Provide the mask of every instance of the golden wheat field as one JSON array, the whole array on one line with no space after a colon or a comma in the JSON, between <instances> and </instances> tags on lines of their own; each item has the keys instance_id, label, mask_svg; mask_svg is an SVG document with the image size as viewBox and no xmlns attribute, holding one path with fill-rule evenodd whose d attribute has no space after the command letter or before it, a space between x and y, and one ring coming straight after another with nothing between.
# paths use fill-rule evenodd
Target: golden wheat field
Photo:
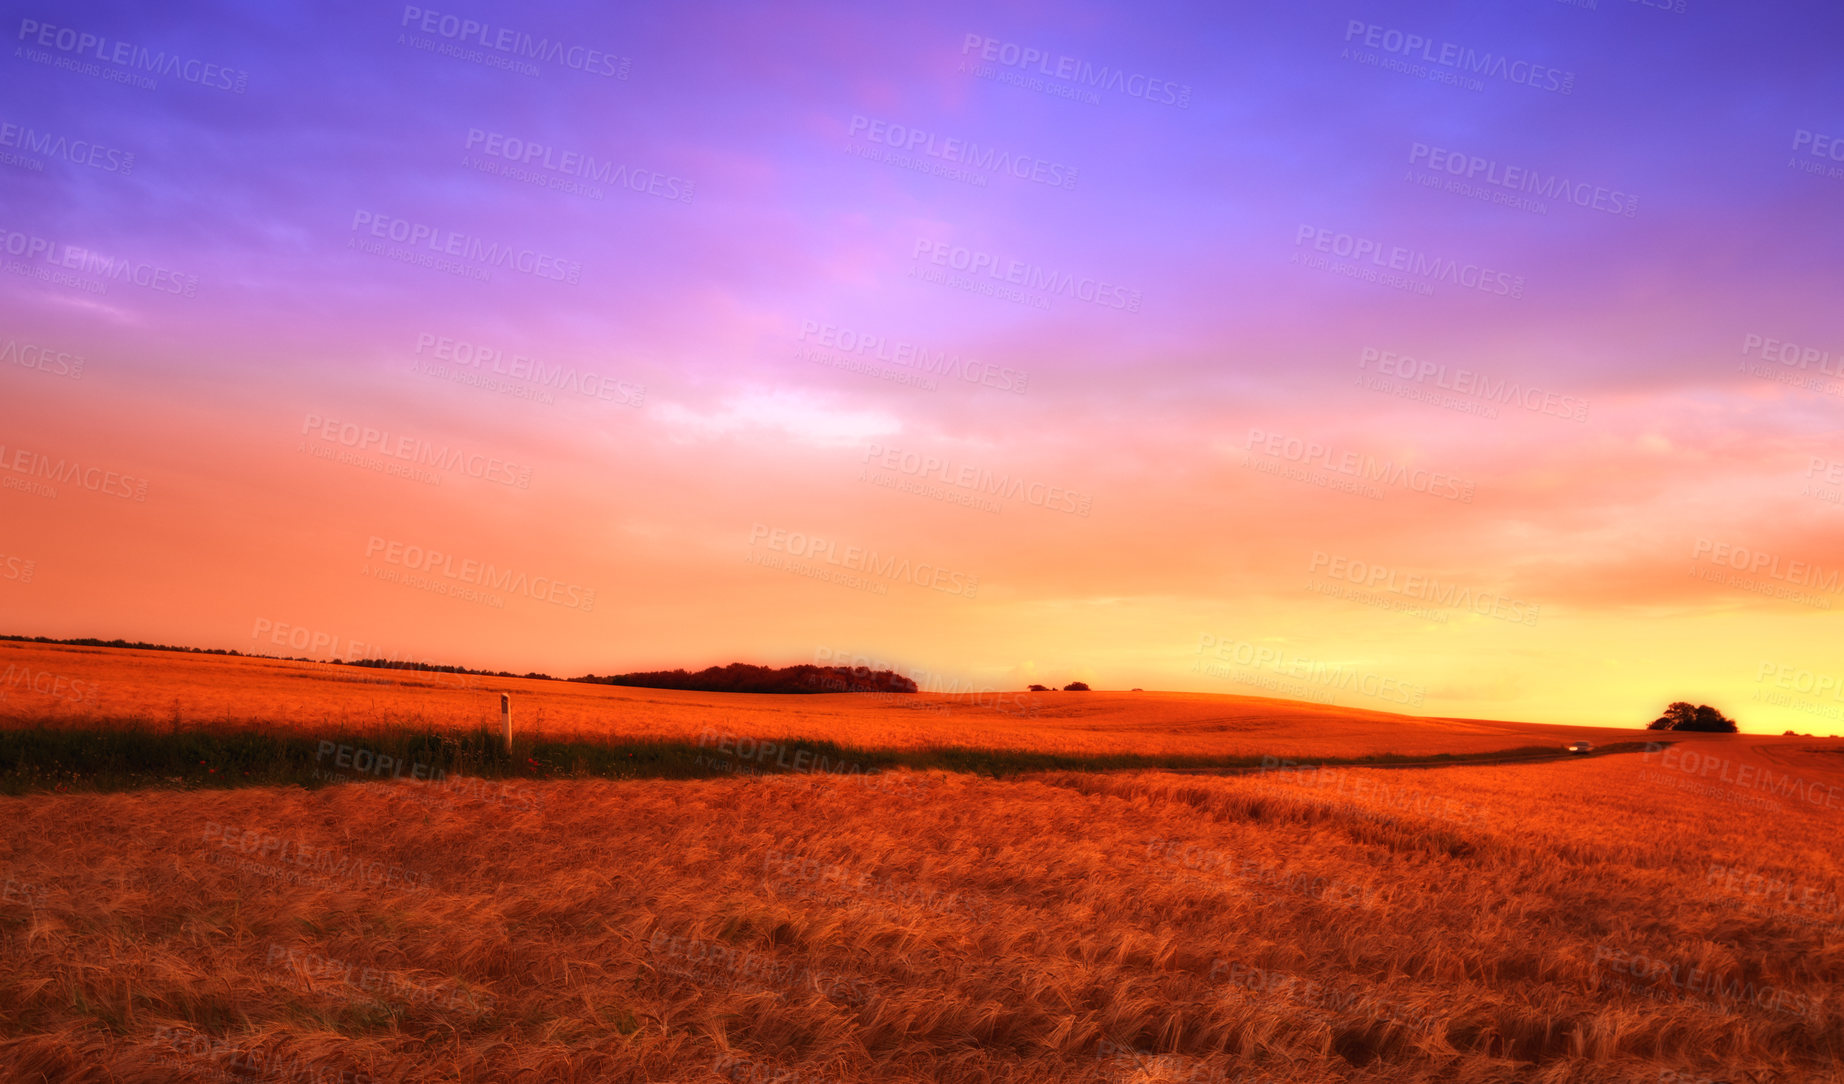
<instances>
[{"instance_id":1,"label":"golden wheat field","mask_svg":"<svg viewBox=\"0 0 1844 1084\"><path fill-rule=\"evenodd\" d=\"M1833 1080L1844 1049L1844 915L1838 904L1837 773L1814 754L1788 754L1803 788L1776 798L1654 755L1520 766L1284 773L1247 777L1063 774L1003 782L946 774L541 784L487 798L423 784L25 797L1 801L0 1016L6 1080L687 1081L1486 1081Z\"/></svg>"},{"instance_id":2,"label":"golden wheat field","mask_svg":"<svg viewBox=\"0 0 1844 1084\"><path fill-rule=\"evenodd\" d=\"M512 693L518 730L548 735L695 739L708 732L834 741L845 745L896 749L964 745L1052 752L1353 757L1381 753L1412 755L1492 751L1536 744L1559 746L1575 738L1632 739L1632 732L1482 720L1420 718L1361 707L1246 696L1155 692L1027 693L1015 690L952 694L836 694L781 696L692 692L404 670L380 670L287 660L0 641L0 716L72 722L135 720L185 725L250 724L330 731L359 731L383 725L465 728L498 724L500 691ZM34 680L43 688L77 691L60 696L32 691Z\"/></svg>"},{"instance_id":3,"label":"golden wheat field","mask_svg":"<svg viewBox=\"0 0 1844 1084\"><path fill-rule=\"evenodd\" d=\"M1534 764L1405 769L1293 766L1250 775L1060 772L995 779L941 772L743 776L693 781L403 782L0 797L0 1081L597 1081L814 1084L877 1082L1672 1082L1844 1080L1844 911L1837 827L1844 812L1844 759L1824 740L1702 734L1644 753ZM440 689L448 675L378 674L222 657L7 645L7 659L96 684L60 705L63 719L159 719L361 728L383 722L483 723L483 689ZM1575 733L1528 724L1408 719L1277 701L1169 694L1067 694L1038 715L1005 716L990 729L1027 748L1134 749L1156 734L1173 750L1311 755L1505 748ZM503 681L561 732L691 735L708 725L759 734L927 744L979 717L955 702L939 718L871 696L757 697ZM11 691L9 713L37 703Z\"/></svg>"}]
</instances>

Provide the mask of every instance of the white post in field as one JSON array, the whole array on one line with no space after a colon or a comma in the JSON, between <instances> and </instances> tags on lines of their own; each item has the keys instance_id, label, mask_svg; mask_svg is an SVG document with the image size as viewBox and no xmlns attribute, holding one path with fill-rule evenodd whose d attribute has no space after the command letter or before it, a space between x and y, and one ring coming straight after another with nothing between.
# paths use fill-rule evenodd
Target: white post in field
<instances>
[{"instance_id":1,"label":"white post in field","mask_svg":"<svg viewBox=\"0 0 1844 1084\"><path fill-rule=\"evenodd\" d=\"M509 693L501 693L501 709L504 738L508 754L512 749L512 726Z\"/></svg>"}]
</instances>

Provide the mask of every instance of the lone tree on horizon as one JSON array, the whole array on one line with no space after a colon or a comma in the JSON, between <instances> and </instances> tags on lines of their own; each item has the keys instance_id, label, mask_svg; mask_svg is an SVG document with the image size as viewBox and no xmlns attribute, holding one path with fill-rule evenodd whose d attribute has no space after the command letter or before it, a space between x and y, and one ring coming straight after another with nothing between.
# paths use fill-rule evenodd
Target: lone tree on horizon
<instances>
[{"instance_id":1,"label":"lone tree on horizon","mask_svg":"<svg viewBox=\"0 0 1844 1084\"><path fill-rule=\"evenodd\" d=\"M1681 731L1734 733L1739 731L1735 721L1725 716L1717 709L1708 705L1694 705L1684 701L1677 701L1668 705L1661 716L1648 725L1649 730L1674 730Z\"/></svg>"}]
</instances>

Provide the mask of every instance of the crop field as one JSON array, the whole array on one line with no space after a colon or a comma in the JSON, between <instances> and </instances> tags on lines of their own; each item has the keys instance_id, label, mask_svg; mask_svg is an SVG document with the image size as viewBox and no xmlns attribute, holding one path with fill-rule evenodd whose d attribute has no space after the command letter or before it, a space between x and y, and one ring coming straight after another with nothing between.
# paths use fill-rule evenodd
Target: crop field
<instances>
[{"instance_id":1,"label":"crop field","mask_svg":"<svg viewBox=\"0 0 1844 1084\"><path fill-rule=\"evenodd\" d=\"M1243 776L1134 772L783 774L687 780L563 780L489 789L456 779L0 797L0 1079L118 1081L1045 1082L1844 1081L1844 870L1836 835L1844 804L1844 759L1827 740L1708 735L1643 752L1547 763L1392 769L1285 764ZM300 705L349 699L341 721L357 728L376 704L413 702L428 675L396 675L374 687L288 674L298 665L137 652L119 673L79 651L26 656L97 677L96 718L117 717L179 695L182 722L233 702L190 669L226 666L246 676L245 696L297 683L299 702L257 702L287 726ZM691 729L706 710L757 733L813 733L825 719L860 741L894 708L837 697L715 697L563 685L544 702L585 730L657 708L656 725ZM1301 705L1289 739L1276 701L1149 697L1166 719L1248 719L1248 730L1197 728L1198 740L1316 749L1323 710ZM1127 694L1095 694L1033 741L1104 740L1132 721ZM1435 749L1443 726L1471 744L1489 724L1403 723L1402 748ZM1382 745L1389 722L1380 716L1343 722Z\"/></svg>"},{"instance_id":2,"label":"crop field","mask_svg":"<svg viewBox=\"0 0 1844 1084\"><path fill-rule=\"evenodd\" d=\"M20 8L0 129L0 1037L2 1084L1844 1084L1844 268L1844 1L1754 4L1711 0L544 4L31 0Z\"/></svg>"},{"instance_id":3,"label":"crop field","mask_svg":"<svg viewBox=\"0 0 1844 1084\"><path fill-rule=\"evenodd\" d=\"M959 745L1082 754L1110 753L1281 756L1295 758L1480 753L1536 744L1559 746L1580 736L1596 741L1633 738L1633 732L1479 720L1421 718L1362 708L1257 697L1155 692L1027 693L1011 689L951 694L836 694L772 696L691 692L396 669L390 670L259 658L0 641L0 720L26 718L69 724L126 721L184 726L247 724L322 733L361 733L387 724L455 731L499 724L499 692L511 692L518 730L552 736L693 740L707 734L828 741L863 748L907 749Z\"/></svg>"}]
</instances>

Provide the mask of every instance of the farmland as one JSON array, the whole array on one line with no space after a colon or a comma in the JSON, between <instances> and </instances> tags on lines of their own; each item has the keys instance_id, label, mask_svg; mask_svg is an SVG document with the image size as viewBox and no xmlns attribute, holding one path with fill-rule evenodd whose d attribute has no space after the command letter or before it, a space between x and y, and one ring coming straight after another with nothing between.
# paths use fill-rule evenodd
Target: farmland
<instances>
[{"instance_id":1,"label":"farmland","mask_svg":"<svg viewBox=\"0 0 1844 1084\"><path fill-rule=\"evenodd\" d=\"M1295 758L1480 753L1534 744L1558 746L1574 738L1631 739L1629 732L1481 720L1428 719L1356 707L1266 698L1189 693L1027 693L1011 689L949 694L826 694L791 696L703 693L409 670L377 670L326 663L0 641L0 672L24 676L16 685L1 684L0 718L25 717L68 725L120 721L185 726L259 725L315 732L363 732L386 724L453 731L498 724L500 691L512 694L518 729L558 737L695 739L708 731L758 737L795 737L866 748L905 749L959 745L1083 754L1109 753L1282 756ZM32 691L33 680L64 695Z\"/></svg>"},{"instance_id":2,"label":"farmland","mask_svg":"<svg viewBox=\"0 0 1844 1084\"><path fill-rule=\"evenodd\" d=\"M1405 769L1295 765L1238 777L1139 772L784 774L681 780L564 779L496 790L410 779L323 787L160 788L0 797L0 1080L172 1080L865 1082L1832 1081L1844 1049L1844 913L1836 829L1844 804L1844 761L1822 740L1697 736L1651 752L1545 763ZM475 725L486 693L435 685L449 676L393 673L371 685L296 663L31 647L20 654L99 688L47 715L93 722L176 706L181 725L243 721L351 729L428 699L427 724ZM1230 698L1100 693L987 728L1021 743L1103 749L1167 728L1170 747L1288 754L1510 748L1576 731L1510 723L1410 720ZM923 742L988 710L950 700L941 715L846 697L718 697L513 681L515 700L560 729L612 733L646 713L657 734L685 736L710 721L743 733Z\"/></svg>"}]
</instances>

